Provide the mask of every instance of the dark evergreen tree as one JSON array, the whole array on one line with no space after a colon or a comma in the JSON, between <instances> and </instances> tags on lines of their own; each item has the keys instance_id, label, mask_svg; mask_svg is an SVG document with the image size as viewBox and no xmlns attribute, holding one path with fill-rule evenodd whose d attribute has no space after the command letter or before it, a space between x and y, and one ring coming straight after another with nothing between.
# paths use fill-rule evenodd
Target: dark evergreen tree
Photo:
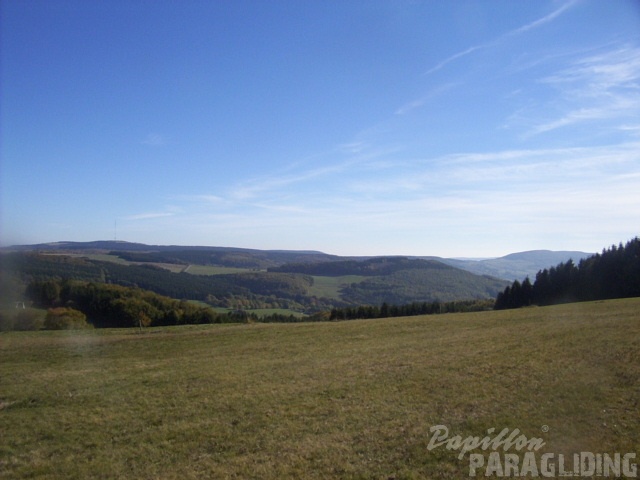
<instances>
[{"instance_id":1,"label":"dark evergreen tree","mask_svg":"<svg viewBox=\"0 0 640 480\"><path fill-rule=\"evenodd\" d=\"M578 301L633 297L640 296L640 239L636 237L625 245L614 245L609 249L580 261L578 267L571 260L538 272L533 286L527 277L523 283L516 281L497 295L495 309L516 308L532 304L545 305Z\"/></svg>"}]
</instances>

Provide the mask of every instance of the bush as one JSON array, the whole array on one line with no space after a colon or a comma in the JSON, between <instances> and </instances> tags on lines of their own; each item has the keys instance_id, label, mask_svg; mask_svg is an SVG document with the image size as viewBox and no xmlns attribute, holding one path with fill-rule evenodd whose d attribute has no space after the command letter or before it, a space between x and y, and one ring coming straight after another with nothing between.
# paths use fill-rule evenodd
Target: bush
<instances>
[{"instance_id":1,"label":"bush","mask_svg":"<svg viewBox=\"0 0 640 480\"><path fill-rule=\"evenodd\" d=\"M72 308L58 307L60 308L53 308L48 310L44 322L44 328L48 330L86 329L91 327L91 325L87 323L85 314Z\"/></svg>"}]
</instances>

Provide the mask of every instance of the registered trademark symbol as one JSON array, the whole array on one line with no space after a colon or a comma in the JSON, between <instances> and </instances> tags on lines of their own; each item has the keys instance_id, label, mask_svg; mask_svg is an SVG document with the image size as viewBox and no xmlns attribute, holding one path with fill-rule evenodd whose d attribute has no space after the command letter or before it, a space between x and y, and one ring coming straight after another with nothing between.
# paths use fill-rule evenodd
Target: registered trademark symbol
<instances>
[{"instance_id":1,"label":"registered trademark symbol","mask_svg":"<svg viewBox=\"0 0 640 480\"><path fill-rule=\"evenodd\" d=\"M549 431L549 427L547 425L543 425L541 428L542 432L547 433Z\"/></svg>"}]
</instances>

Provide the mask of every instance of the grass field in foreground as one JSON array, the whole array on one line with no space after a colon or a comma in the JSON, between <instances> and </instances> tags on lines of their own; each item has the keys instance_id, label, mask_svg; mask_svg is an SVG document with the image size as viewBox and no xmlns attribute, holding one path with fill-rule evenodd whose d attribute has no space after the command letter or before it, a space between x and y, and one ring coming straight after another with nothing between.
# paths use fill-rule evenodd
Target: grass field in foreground
<instances>
[{"instance_id":1,"label":"grass field in foreground","mask_svg":"<svg viewBox=\"0 0 640 480\"><path fill-rule=\"evenodd\" d=\"M316 324L220 325L151 329L142 335L133 330L101 330L77 332L13 332L0 334L0 478L33 478L238 479L329 478L362 479L467 478L470 458L458 459L458 452L439 448L428 450L431 426L445 424L453 435L484 437L488 428L517 428L529 438L540 437L547 443L539 453L637 453L640 446L640 298L508 311Z\"/></svg>"}]
</instances>

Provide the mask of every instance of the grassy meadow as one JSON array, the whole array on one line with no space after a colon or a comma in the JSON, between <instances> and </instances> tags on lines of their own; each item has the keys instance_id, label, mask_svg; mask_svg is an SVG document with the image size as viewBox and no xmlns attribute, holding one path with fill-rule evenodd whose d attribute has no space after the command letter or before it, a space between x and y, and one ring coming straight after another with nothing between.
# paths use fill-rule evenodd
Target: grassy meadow
<instances>
[{"instance_id":1,"label":"grassy meadow","mask_svg":"<svg viewBox=\"0 0 640 480\"><path fill-rule=\"evenodd\" d=\"M428 450L432 425L446 425L452 435L483 437L488 429L518 429L529 438L540 437L546 442L541 453L640 452L640 298L516 310L332 323L220 325L157 328L138 333L135 329L70 332L0 332L0 477L6 479L38 478L233 479L333 478L354 479L449 479L469 477L469 459L443 447Z\"/></svg>"},{"instance_id":2,"label":"grassy meadow","mask_svg":"<svg viewBox=\"0 0 640 480\"><path fill-rule=\"evenodd\" d=\"M313 276L314 284L309 288L309 293L318 297L323 297L336 299L340 299L340 290L342 286L354 283L358 283L366 279L368 277L356 275L346 275L344 276L335 276L331 277L327 276Z\"/></svg>"}]
</instances>

